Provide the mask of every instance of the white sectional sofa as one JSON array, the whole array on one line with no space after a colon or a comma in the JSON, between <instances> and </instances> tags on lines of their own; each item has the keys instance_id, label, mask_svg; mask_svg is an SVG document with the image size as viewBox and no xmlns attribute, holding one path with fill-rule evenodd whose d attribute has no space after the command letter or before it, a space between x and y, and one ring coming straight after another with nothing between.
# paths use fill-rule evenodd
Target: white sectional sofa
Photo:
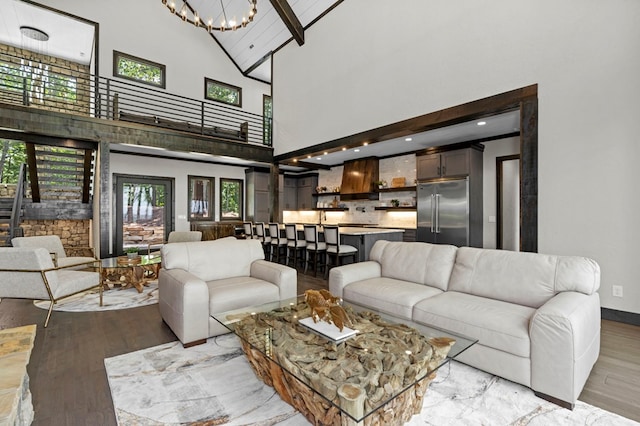
<instances>
[{"instance_id":1,"label":"white sectional sofa","mask_svg":"<svg viewBox=\"0 0 640 426\"><path fill-rule=\"evenodd\" d=\"M599 354L600 342L600 303L597 291L600 283L600 271L597 262L584 257L547 255L419 243L378 241L371 250L370 261L333 268L329 276L329 289L334 295L402 317L478 339L478 343L458 356L459 361L531 388L539 396L569 408L573 407Z\"/></svg>"},{"instance_id":2,"label":"white sectional sofa","mask_svg":"<svg viewBox=\"0 0 640 426\"><path fill-rule=\"evenodd\" d=\"M162 317L185 347L205 342L206 338L230 332L229 330L213 318L212 314L234 309L296 297L297 287L297 274L295 269L265 260L261 243L256 240L239 240L233 237L209 241L165 244L162 248L162 268L159 273L159 308Z\"/></svg>"}]
</instances>

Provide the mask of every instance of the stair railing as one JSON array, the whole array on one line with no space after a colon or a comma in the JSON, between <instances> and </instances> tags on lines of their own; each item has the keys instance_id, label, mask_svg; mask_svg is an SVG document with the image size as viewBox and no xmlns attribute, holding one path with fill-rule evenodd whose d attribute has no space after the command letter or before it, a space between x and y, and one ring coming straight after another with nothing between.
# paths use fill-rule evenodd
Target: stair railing
<instances>
[{"instance_id":1,"label":"stair railing","mask_svg":"<svg viewBox=\"0 0 640 426\"><path fill-rule=\"evenodd\" d=\"M11 239L17 236L22 236L22 231L20 227L20 222L23 198L25 197L26 185L26 164L23 163L20 168L19 176L16 187L16 192L14 197L11 215L10 224L9 237Z\"/></svg>"}]
</instances>

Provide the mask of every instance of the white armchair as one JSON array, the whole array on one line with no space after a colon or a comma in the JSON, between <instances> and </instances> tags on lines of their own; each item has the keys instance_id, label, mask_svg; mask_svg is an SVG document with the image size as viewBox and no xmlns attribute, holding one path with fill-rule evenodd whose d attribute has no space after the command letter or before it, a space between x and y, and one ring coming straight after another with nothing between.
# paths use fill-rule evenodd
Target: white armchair
<instances>
[{"instance_id":1,"label":"white armchair","mask_svg":"<svg viewBox=\"0 0 640 426\"><path fill-rule=\"evenodd\" d=\"M84 265L97 271L70 269L70 267L77 268L79 264L75 264L65 267L55 267L50 252L45 248L18 248L0 247L0 298L16 298L40 300L50 300L51 304L43 327L47 327L54 305L58 300L98 286L100 287L100 305L102 305L102 291L100 269L100 262L95 260Z\"/></svg>"},{"instance_id":2,"label":"white armchair","mask_svg":"<svg viewBox=\"0 0 640 426\"><path fill-rule=\"evenodd\" d=\"M59 236L55 235L49 235L45 236L16 237L11 240L13 247L18 248L46 248L53 258L54 266L59 267L64 267L92 262L96 261L95 253L91 247L66 248L67 251L83 251L91 256L79 256L75 255L69 256L66 251Z\"/></svg>"}]
</instances>

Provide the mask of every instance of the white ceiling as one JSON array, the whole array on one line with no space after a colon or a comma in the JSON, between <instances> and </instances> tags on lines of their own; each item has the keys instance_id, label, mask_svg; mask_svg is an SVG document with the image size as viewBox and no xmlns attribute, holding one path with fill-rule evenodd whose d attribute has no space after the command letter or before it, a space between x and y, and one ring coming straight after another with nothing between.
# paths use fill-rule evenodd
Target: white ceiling
<instances>
[{"instance_id":1,"label":"white ceiling","mask_svg":"<svg viewBox=\"0 0 640 426\"><path fill-rule=\"evenodd\" d=\"M253 21L246 26L235 31L213 31L212 34L240 69L245 72L269 56L275 50L291 39L292 35L281 19L269 0L260 0L257 4L257 13ZM304 28L338 2L334 0L288 0L289 5ZM188 4L197 12L201 21L205 23L211 18L214 26L219 26L223 16L219 0L188 0ZM237 22L241 22L243 15L248 16L249 5L246 0L222 0L228 21L234 18ZM270 59L247 75L267 82L271 81ZM175 0L175 9L178 14L184 3L180 0ZM188 10L187 18L193 22L195 16Z\"/></svg>"},{"instance_id":2,"label":"white ceiling","mask_svg":"<svg viewBox=\"0 0 640 426\"><path fill-rule=\"evenodd\" d=\"M0 0L0 43L22 48L66 59L86 65L90 64L93 52L94 34L94 26L25 2L14 0ZM20 26L28 26L36 28L49 35L49 40L41 42L23 36L20 30Z\"/></svg>"},{"instance_id":3,"label":"white ceiling","mask_svg":"<svg viewBox=\"0 0 640 426\"><path fill-rule=\"evenodd\" d=\"M340 165L346 161L368 157L381 157L397 155L421 150L426 148L482 139L518 132L520 128L520 110L513 111L473 121L436 129L411 135L411 140L407 142L406 137L397 138L349 149L343 151L339 150L334 152L320 152L313 156L305 158L298 158L298 161L303 161L307 163L328 166ZM477 123L481 121L486 122L481 126Z\"/></svg>"}]
</instances>

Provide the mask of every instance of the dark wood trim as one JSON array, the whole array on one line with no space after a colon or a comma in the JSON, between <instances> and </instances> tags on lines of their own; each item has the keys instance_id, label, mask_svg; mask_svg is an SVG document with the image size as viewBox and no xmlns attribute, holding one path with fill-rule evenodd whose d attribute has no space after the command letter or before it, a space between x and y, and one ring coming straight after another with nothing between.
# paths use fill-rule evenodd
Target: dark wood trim
<instances>
[{"instance_id":1,"label":"dark wood trim","mask_svg":"<svg viewBox=\"0 0 640 426\"><path fill-rule=\"evenodd\" d=\"M219 222L224 222L239 221L241 218L222 218L222 207L223 203L222 196L222 186L223 182L228 182L235 183L239 184L239 200L240 204L239 209L239 213L242 218L245 214L245 204L246 206L245 197L245 182L243 179L229 178L220 177L219 180L219 195L220 193L218 209L219 207Z\"/></svg>"},{"instance_id":2,"label":"dark wood trim","mask_svg":"<svg viewBox=\"0 0 640 426\"><path fill-rule=\"evenodd\" d=\"M521 115L520 124L521 129L520 144L520 178L521 182L520 189L520 250L527 252L538 252L538 246L538 103L537 96L530 96L522 100L520 111Z\"/></svg>"},{"instance_id":3,"label":"dark wood trim","mask_svg":"<svg viewBox=\"0 0 640 426\"><path fill-rule=\"evenodd\" d=\"M113 60L112 58L113 66L113 77L130 80L140 84L150 85L151 87L166 89L166 65L162 64L143 58L115 50L113 50ZM149 66L159 68L161 71L161 83L155 83L118 73L118 58L123 58Z\"/></svg>"},{"instance_id":4,"label":"dark wood trim","mask_svg":"<svg viewBox=\"0 0 640 426\"><path fill-rule=\"evenodd\" d=\"M276 163L302 167L303 162L293 162L294 159L342 148L354 148L365 142L372 143L392 139L473 120L515 110L520 110L521 118L520 132L521 172L521 185L520 189L521 203L521 235L520 242L522 251L537 252L538 226L538 186L537 182L538 166L538 120L537 83L507 92L394 123L316 145L289 152L273 157Z\"/></svg>"},{"instance_id":5,"label":"dark wood trim","mask_svg":"<svg viewBox=\"0 0 640 426\"><path fill-rule=\"evenodd\" d=\"M636 326L640 326L640 314L631 312L621 311L608 308L601 308L601 318L605 320L609 320L619 322Z\"/></svg>"},{"instance_id":6,"label":"dark wood trim","mask_svg":"<svg viewBox=\"0 0 640 426\"><path fill-rule=\"evenodd\" d=\"M412 118L348 136L286 153L274 157L274 161L281 163L290 164L294 158L298 158L308 155L318 155L324 151L340 149L343 147L354 148L366 141L370 144L400 137L405 137L413 134L461 123L519 109L522 100L537 96L537 85L532 85L500 94Z\"/></svg>"},{"instance_id":7,"label":"dark wood trim","mask_svg":"<svg viewBox=\"0 0 640 426\"><path fill-rule=\"evenodd\" d=\"M43 145L78 149L85 150L91 150L96 148L96 142L83 141L71 139L64 137L58 137L41 134L27 133L20 131L14 131L7 129L0 129L0 139L6 139L19 140L25 142L33 143L37 145Z\"/></svg>"},{"instance_id":8,"label":"dark wood trim","mask_svg":"<svg viewBox=\"0 0 640 426\"><path fill-rule=\"evenodd\" d=\"M187 349L188 348L202 344L206 343L207 339L200 339L198 340L183 344L183 348Z\"/></svg>"},{"instance_id":9,"label":"dark wood trim","mask_svg":"<svg viewBox=\"0 0 640 426\"><path fill-rule=\"evenodd\" d=\"M38 203L42 200L41 199L39 189L39 182L37 172L37 166L35 148L35 143L25 142L26 153L30 184L31 184L31 197L33 202Z\"/></svg>"},{"instance_id":10,"label":"dark wood trim","mask_svg":"<svg viewBox=\"0 0 640 426\"><path fill-rule=\"evenodd\" d=\"M286 0L270 0L272 5L291 34L298 44L300 46L304 45L304 28L292 9Z\"/></svg>"},{"instance_id":11,"label":"dark wood trim","mask_svg":"<svg viewBox=\"0 0 640 426\"><path fill-rule=\"evenodd\" d=\"M266 54L260 59L252 65L245 71L242 73L247 77L258 79L257 78L248 75L270 58L272 54L270 52ZM265 82L267 84L271 84L266 82ZM260 81L263 81L261 80L257 79Z\"/></svg>"},{"instance_id":12,"label":"dark wood trim","mask_svg":"<svg viewBox=\"0 0 640 426\"><path fill-rule=\"evenodd\" d=\"M305 30L309 29L312 26L324 17L330 12L343 2L343 0L338 0L321 14L313 20L306 26L305 25Z\"/></svg>"},{"instance_id":13,"label":"dark wood trim","mask_svg":"<svg viewBox=\"0 0 640 426\"><path fill-rule=\"evenodd\" d=\"M89 203L90 199L90 186L92 170L92 164L93 150L86 149L84 150L83 179L82 203Z\"/></svg>"},{"instance_id":14,"label":"dark wood trim","mask_svg":"<svg viewBox=\"0 0 640 426\"><path fill-rule=\"evenodd\" d=\"M241 108L242 106L242 88L234 85L213 79L204 76L204 97L205 99L224 104L229 105L235 106ZM238 103L233 103L213 98L208 96L208 91L207 89L209 84L211 84L230 89L238 91Z\"/></svg>"},{"instance_id":15,"label":"dark wood trim","mask_svg":"<svg viewBox=\"0 0 640 426\"><path fill-rule=\"evenodd\" d=\"M108 255L112 255L110 244L111 238L111 210L109 207L112 201L112 197L115 192L115 182L110 186L111 179L110 158L110 142L104 140L100 142L98 151L96 156L97 164L96 174L99 175L99 205L98 209L99 213L99 243L100 245L98 254L100 258L108 257Z\"/></svg>"},{"instance_id":16,"label":"dark wood trim","mask_svg":"<svg viewBox=\"0 0 640 426\"><path fill-rule=\"evenodd\" d=\"M574 408L574 404L559 399L540 392L534 391L534 393L536 396L545 400L553 403L563 408L570 409L568 410L573 410Z\"/></svg>"},{"instance_id":17,"label":"dark wood trim","mask_svg":"<svg viewBox=\"0 0 640 426\"><path fill-rule=\"evenodd\" d=\"M279 222L280 209L279 196L280 192L279 185L279 166L276 164L272 164L270 171L270 187L272 188L270 192L270 222Z\"/></svg>"},{"instance_id":18,"label":"dark wood trim","mask_svg":"<svg viewBox=\"0 0 640 426\"><path fill-rule=\"evenodd\" d=\"M496 157L496 191L497 211L496 215L497 219L496 223L497 227L497 232L496 249L502 249L502 238L503 234L502 230L503 218L502 212L503 200L503 190L502 179L503 173L502 166L503 162L513 160L520 160L520 154L506 156Z\"/></svg>"},{"instance_id":19,"label":"dark wood trim","mask_svg":"<svg viewBox=\"0 0 640 426\"><path fill-rule=\"evenodd\" d=\"M485 146L474 142L462 142L448 145L439 146L431 147L415 152L416 156L430 155L433 154L464 149L470 148L484 153Z\"/></svg>"}]
</instances>

